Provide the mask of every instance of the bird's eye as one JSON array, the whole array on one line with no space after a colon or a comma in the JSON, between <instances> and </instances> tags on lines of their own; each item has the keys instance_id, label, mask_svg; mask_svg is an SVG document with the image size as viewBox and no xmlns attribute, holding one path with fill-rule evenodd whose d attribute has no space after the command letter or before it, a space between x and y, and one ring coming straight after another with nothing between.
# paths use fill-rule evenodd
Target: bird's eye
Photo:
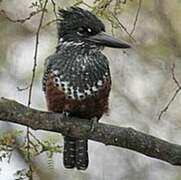
<instances>
[{"instance_id":1,"label":"bird's eye","mask_svg":"<svg viewBox=\"0 0 181 180\"><path fill-rule=\"evenodd\" d=\"M91 34L92 33L92 29L91 28L79 27L77 33L77 34L81 36Z\"/></svg>"},{"instance_id":2,"label":"bird's eye","mask_svg":"<svg viewBox=\"0 0 181 180\"><path fill-rule=\"evenodd\" d=\"M90 28L89 28L86 30L90 33L92 33L92 29Z\"/></svg>"}]
</instances>

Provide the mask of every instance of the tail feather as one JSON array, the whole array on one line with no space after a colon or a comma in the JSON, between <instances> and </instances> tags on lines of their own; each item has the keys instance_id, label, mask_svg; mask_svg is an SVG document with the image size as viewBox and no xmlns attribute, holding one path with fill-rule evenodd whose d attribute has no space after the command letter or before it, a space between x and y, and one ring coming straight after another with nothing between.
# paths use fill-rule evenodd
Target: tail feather
<instances>
[{"instance_id":1,"label":"tail feather","mask_svg":"<svg viewBox=\"0 0 181 180\"><path fill-rule=\"evenodd\" d=\"M89 161L88 154L88 140L86 139L77 139L76 142L76 165L77 169L81 170L85 170L88 166Z\"/></svg>"},{"instance_id":2,"label":"tail feather","mask_svg":"<svg viewBox=\"0 0 181 180\"><path fill-rule=\"evenodd\" d=\"M64 139L64 146L63 157L63 161L65 168L72 168L76 167L79 170L85 170L88 166L89 161L88 156L88 140L86 139L77 139L70 137L65 136Z\"/></svg>"},{"instance_id":3,"label":"tail feather","mask_svg":"<svg viewBox=\"0 0 181 180\"><path fill-rule=\"evenodd\" d=\"M68 168L74 168L75 166L76 156L75 158L76 150L76 142L75 138L70 137L66 136L64 138L64 145L63 158L63 162L65 167Z\"/></svg>"}]
</instances>

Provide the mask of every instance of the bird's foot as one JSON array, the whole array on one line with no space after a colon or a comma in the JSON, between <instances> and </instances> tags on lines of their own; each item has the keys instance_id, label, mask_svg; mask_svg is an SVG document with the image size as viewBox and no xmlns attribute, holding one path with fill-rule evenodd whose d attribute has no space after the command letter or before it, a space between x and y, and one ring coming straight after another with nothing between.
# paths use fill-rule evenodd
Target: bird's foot
<instances>
[{"instance_id":1,"label":"bird's foot","mask_svg":"<svg viewBox=\"0 0 181 180\"><path fill-rule=\"evenodd\" d=\"M96 117L92 117L94 118L91 118L92 123L91 127L90 132L93 132L95 129L95 127L98 123L98 118Z\"/></svg>"},{"instance_id":2,"label":"bird's foot","mask_svg":"<svg viewBox=\"0 0 181 180\"><path fill-rule=\"evenodd\" d=\"M66 111L63 111L63 117L65 120L69 120L70 118L70 112Z\"/></svg>"}]
</instances>

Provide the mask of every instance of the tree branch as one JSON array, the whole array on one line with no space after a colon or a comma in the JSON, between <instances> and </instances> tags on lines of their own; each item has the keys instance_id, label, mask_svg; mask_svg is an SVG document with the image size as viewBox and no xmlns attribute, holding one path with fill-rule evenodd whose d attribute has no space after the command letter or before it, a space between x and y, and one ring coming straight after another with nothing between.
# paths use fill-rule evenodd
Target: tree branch
<instances>
[{"instance_id":1,"label":"tree branch","mask_svg":"<svg viewBox=\"0 0 181 180\"><path fill-rule=\"evenodd\" d=\"M7 15L6 11L4 10L0 10L0 16L3 16L4 17L11 22L16 23L24 23L29 20L34 16L40 13L43 9L40 9L36 11L32 11L29 15L30 16L20 19L13 19Z\"/></svg>"},{"instance_id":2,"label":"tree branch","mask_svg":"<svg viewBox=\"0 0 181 180\"><path fill-rule=\"evenodd\" d=\"M94 127L94 131L91 131L92 125L91 121L80 119L73 117L69 119L65 119L62 114L50 112L39 111L25 106L15 101L2 98L0 100L0 119L3 121L7 121L23 125L30 127L35 130L39 129L61 133L64 135L68 135L74 137L85 137L92 140L104 143L104 144L109 145L117 146L133 150L139 152L148 156L162 160L174 165L181 165L181 145L173 144L155 137L137 131L131 128L125 128L101 123L97 123Z\"/></svg>"}]
</instances>

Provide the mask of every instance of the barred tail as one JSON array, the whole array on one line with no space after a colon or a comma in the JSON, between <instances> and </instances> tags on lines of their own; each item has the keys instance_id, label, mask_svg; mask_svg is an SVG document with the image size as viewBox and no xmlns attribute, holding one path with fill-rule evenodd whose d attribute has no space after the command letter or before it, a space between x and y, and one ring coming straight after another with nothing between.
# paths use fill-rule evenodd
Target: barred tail
<instances>
[{"instance_id":1,"label":"barred tail","mask_svg":"<svg viewBox=\"0 0 181 180\"><path fill-rule=\"evenodd\" d=\"M66 136L64 138L64 145L63 158L63 162L65 167L68 168L74 168L75 166L76 156L75 158L76 150L76 142L75 138L70 137Z\"/></svg>"},{"instance_id":2,"label":"barred tail","mask_svg":"<svg viewBox=\"0 0 181 180\"><path fill-rule=\"evenodd\" d=\"M81 170L85 170L88 166L89 161L88 154L88 140L86 139L77 139L76 142L76 165L77 169Z\"/></svg>"},{"instance_id":3,"label":"barred tail","mask_svg":"<svg viewBox=\"0 0 181 180\"><path fill-rule=\"evenodd\" d=\"M88 166L89 161L88 156L88 140L84 139L77 139L70 137L65 136L64 139L64 146L63 157L63 161L65 168L72 168L76 167L79 170L85 170Z\"/></svg>"}]
</instances>

